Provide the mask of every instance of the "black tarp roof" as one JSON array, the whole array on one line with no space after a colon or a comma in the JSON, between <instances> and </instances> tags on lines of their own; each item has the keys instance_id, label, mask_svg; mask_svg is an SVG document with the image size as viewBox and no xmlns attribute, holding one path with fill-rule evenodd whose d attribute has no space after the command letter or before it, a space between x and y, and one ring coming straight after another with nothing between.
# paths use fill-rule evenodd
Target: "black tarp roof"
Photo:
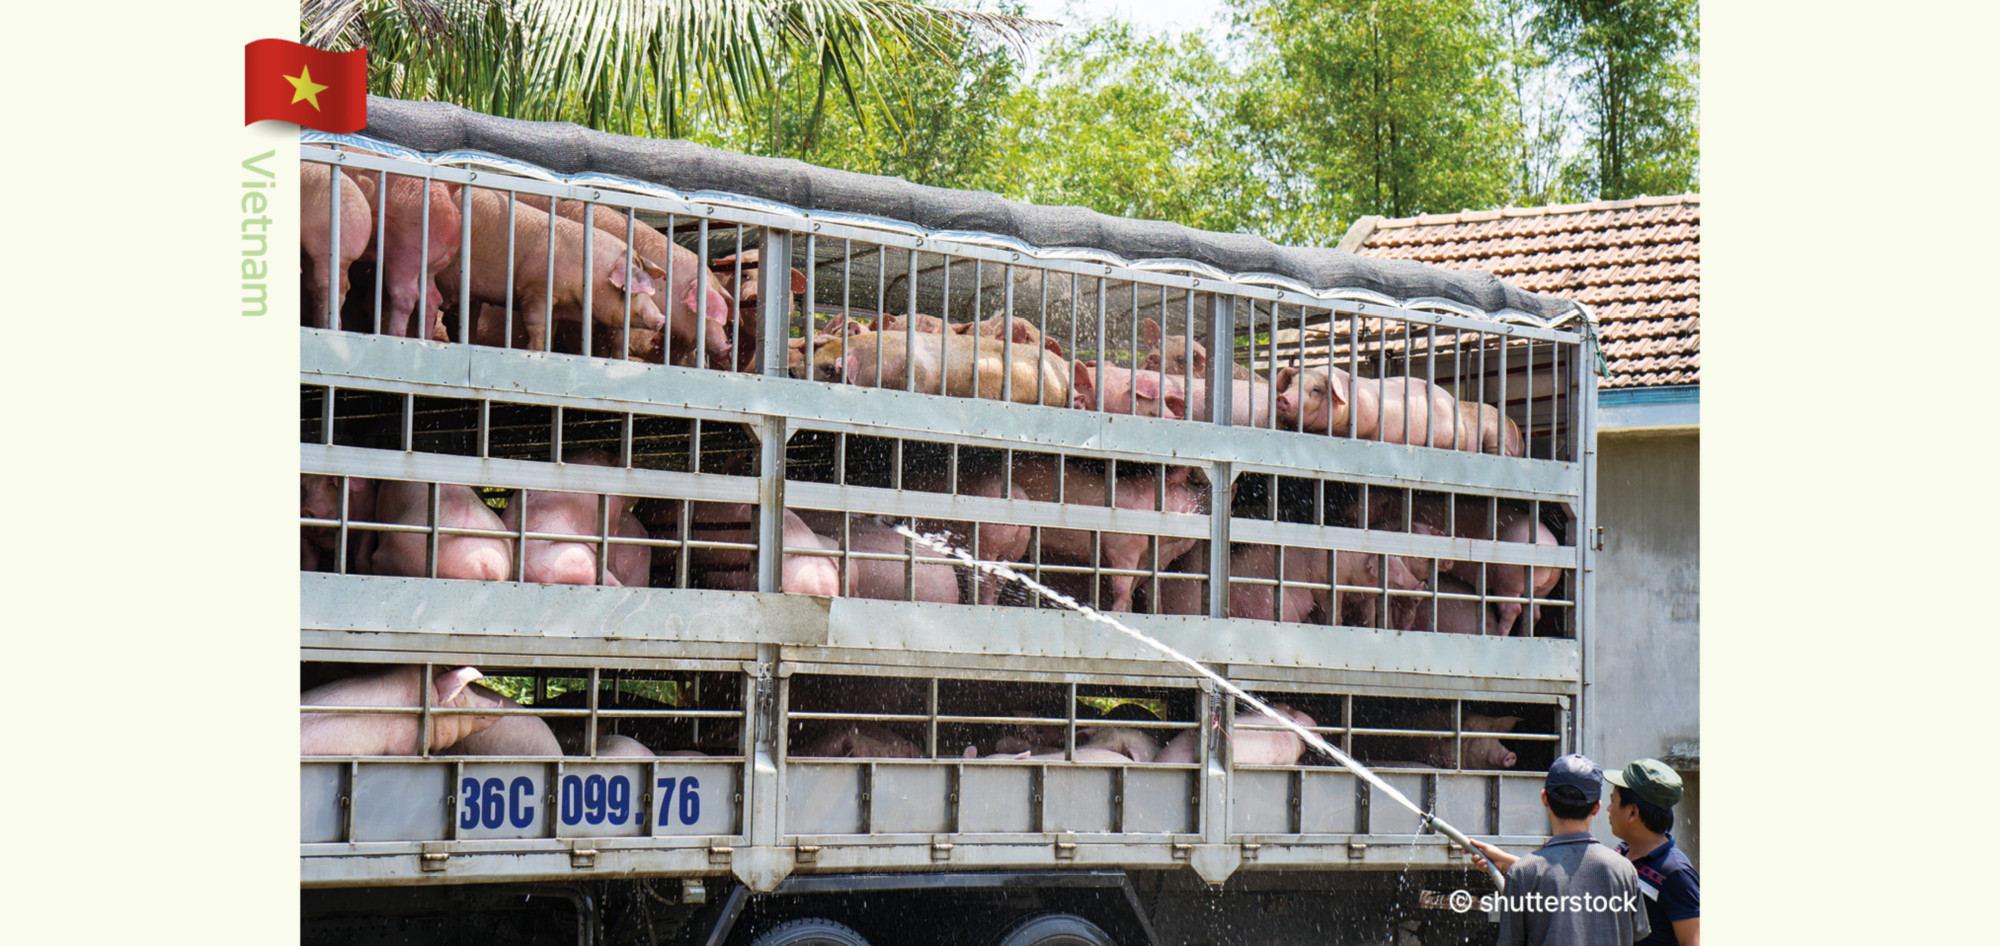
<instances>
[{"instance_id":1,"label":"black tarp roof","mask_svg":"<svg viewBox=\"0 0 2000 946\"><path fill-rule=\"evenodd\" d=\"M679 140L644 139L599 132L568 123L533 122L493 117L448 104L370 97L367 136L418 152L479 151L532 164L562 175L597 173L635 179L683 193L715 191L746 196L811 211L859 214L904 221L932 231L975 231L1011 238L1041 248L1090 248L1132 261L1168 258L1199 262L1231 274L1274 273L1318 290L1365 290L1405 303L1435 299L1492 314L1512 309L1546 323L1578 310L1573 301L1518 290L1483 272L1443 269L1409 261L1366 258L1332 249L1279 246L1258 236L1199 230L1167 222L1113 217L1075 206L1045 206L1008 200L990 193L915 185L901 179L822 168L795 160L742 155Z\"/></svg>"}]
</instances>

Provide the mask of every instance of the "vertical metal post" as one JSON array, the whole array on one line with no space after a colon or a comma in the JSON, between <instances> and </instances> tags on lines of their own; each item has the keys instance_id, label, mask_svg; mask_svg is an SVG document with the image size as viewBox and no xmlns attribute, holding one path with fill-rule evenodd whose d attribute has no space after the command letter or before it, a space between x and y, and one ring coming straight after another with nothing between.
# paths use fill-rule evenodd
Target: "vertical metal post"
<instances>
[{"instance_id":1,"label":"vertical metal post","mask_svg":"<svg viewBox=\"0 0 2000 946\"><path fill-rule=\"evenodd\" d=\"M763 376L780 377L787 375L790 304L792 299L790 279L793 242L793 232L775 229L765 229L757 274L759 299L759 354ZM810 336L811 277L809 273L807 305ZM809 235L808 248L813 244ZM813 269L808 258L808 270Z\"/></svg>"},{"instance_id":2,"label":"vertical metal post","mask_svg":"<svg viewBox=\"0 0 2000 946\"><path fill-rule=\"evenodd\" d=\"M782 590L783 525L785 469L784 456L787 433L786 417L765 414L754 429L758 432L760 460L757 482L758 498L756 513L758 556L757 561L757 590L761 592L777 592Z\"/></svg>"},{"instance_id":3,"label":"vertical metal post","mask_svg":"<svg viewBox=\"0 0 2000 946\"><path fill-rule=\"evenodd\" d=\"M1208 324L1204 342L1209 352L1207 386L1212 422L1227 427L1232 420L1233 372L1234 356L1233 297L1210 293Z\"/></svg>"},{"instance_id":4,"label":"vertical metal post","mask_svg":"<svg viewBox=\"0 0 2000 946\"><path fill-rule=\"evenodd\" d=\"M1590 689L1594 677L1595 615L1595 575L1596 553L1593 539L1597 521L1595 484L1598 462L1596 418L1597 377L1590 369L1593 360L1580 350L1571 360L1576 380L1576 395L1573 399L1575 417L1571 433L1582 459L1578 484L1580 528L1572 540L1579 556L1579 567L1574 584L1575 631L1582 653L1582 660L1579 696L1574 712L1575 742L1579 747L1587 745L1581 737L1589 731Z\"/></svg>"},{"instance_id":5,"label":"vertical metal post","mask_svg":"<svg viewBox=\"0 0 2000 946\"><path fill-rule=\"evenodd\" d=\"M1229 488L1232 481L1232 464L1227 461L1216 461L1209 466L1210 484L1209 520L1208 589L1206 612L1210 618L1227 618L1230 614L1229 574L1230 570L1230 516Z\"/></svg>"}]
</instances>

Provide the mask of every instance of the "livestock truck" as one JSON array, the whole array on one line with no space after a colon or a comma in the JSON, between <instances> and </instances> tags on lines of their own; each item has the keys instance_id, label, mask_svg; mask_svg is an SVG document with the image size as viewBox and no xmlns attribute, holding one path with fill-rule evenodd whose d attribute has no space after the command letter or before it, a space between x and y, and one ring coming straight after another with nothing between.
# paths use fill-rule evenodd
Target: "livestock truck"
<instances>
[{"instance_id":1,"label":"livestock truck","mask_svg":"<svg viewBox=\"0 0 2000 946\"><path fill-rule=\"evenodd\" d=\"M356 136L306 135L301 152L306 247L342 247L321 282L301 263L300 458L302 497L300 873L302 943L1100 944L1477 942L1492 935L1488 916L1449 908L1450 891L1492 889L1459 845L1190 666L1057 600L1058 592L1168 646L1373 766L1387 786L1466 833L1518 851L1546 836L1540 773L1590 732L1594 391L1599 358L1587 309L1464 273L1097 214L418 103L372 98L370 128ZM1013 571L995 575L895 530L905 524ZM435 304L408 289L434 277Z\"/></svg>"}]
</instances>

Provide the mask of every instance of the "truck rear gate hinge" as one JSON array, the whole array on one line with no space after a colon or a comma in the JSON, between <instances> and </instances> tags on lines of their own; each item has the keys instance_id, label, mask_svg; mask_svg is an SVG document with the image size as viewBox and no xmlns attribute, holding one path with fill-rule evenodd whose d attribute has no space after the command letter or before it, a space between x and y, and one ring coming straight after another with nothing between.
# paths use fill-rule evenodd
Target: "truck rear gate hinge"
<instances>
[{"instance_id":1,"label":"truck rear gate hinge","mask_svg":"<svg viewBox=\"0 0 2000 946\"><path fill-rule=\"evenodd\" d=\"M948 861L954 846L947 835L935 835L930 846L932 861Z\"/></svg>"},{"instance_id":2,"label":"truck rear gate hinge","mask_svg":"<svg viewBox=\"0 0 2000 946\"><path fill-rule=\"evenodd\" d=\"M820 848L815 845L809 845L799 844L795 850L795 862L801 864L809 864L816 863Z\"/></svg>"},{"instance_id":3,"label":"truck rear gate hinge","mask_svg":"<svg viewBox=\"0 0 2000 946\"><path fill-rule=\"evenodd\" d=\"M729 865L734 850L726 845L717 844L712 846L708 850L708 857L710 865Z\"/></svg>"},{"instance_id":4,"label":"truck rear gate hinge","mask_svg":"<svg viewBox=\"0 0 2000 946\"><path fill-rule=\"evenodd\" d=\"M571 848L571 866L575 869L593 869L599 851L593 847L582 846L587 842L577 842Z\"/></svg>"},{"instance_id":5,"label":"truck rear gate hinge","mask_svg":"<svg viewBox=\"0 0 2000 946\"><path fill-rule=\"evenodd\" d=\"M437 872L446 870L447 862L451 855L446 842L426 842L421 845L419 857L420 870L426 872Z\"/></svg>"}]
</instances>

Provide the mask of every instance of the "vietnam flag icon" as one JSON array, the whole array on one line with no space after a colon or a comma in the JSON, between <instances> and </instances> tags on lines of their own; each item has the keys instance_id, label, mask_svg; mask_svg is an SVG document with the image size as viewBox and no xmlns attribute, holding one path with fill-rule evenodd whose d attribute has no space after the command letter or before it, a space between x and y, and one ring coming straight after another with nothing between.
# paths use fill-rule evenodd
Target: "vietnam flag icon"
<instances>
[{"instance_id":1,"label":"vietnam flag icon","mask_svg":"<svg viewBox=\"0 0 2000 946\"><path fill-rule=\"evenodd\" d=\"M262 39L245 45L245 125L261 120L278 120L329 133L360 132L367 124L367 51L332 52L281 39Z\"/></svg>"}]
</instances>

